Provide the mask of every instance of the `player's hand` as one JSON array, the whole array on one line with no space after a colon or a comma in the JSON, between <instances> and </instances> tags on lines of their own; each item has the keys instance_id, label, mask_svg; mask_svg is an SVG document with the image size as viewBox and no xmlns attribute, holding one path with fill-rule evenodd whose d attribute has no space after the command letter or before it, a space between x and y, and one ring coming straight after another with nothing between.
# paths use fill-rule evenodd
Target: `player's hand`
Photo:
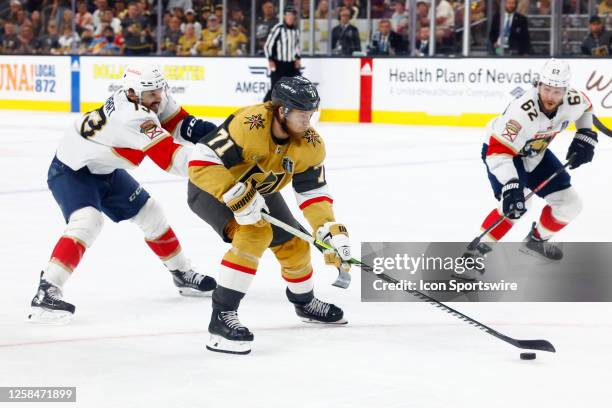
<instances>
[{"instance_id":1,"label":"player's hand","mask_svg":"<svg viewBox=\"0 0 612 408\"><path fill-rule=\"evenodd\" d=\"M274 61L269 61L269 69L272 73L273 72L276 70L276 65Z\"/></svg>"},{"instance_id":2,"label":"player's hand","mask_svg":"<svg viewBox=\"0 0 612 408\"><path fill-rule=\"evenodd\" d=\"M589 129L584 128L578 130L572 142L569 147L566 158L567 160L573 155L575 155L574 159L569 169L574 169L579 167L584 164L591 162L594 156L594 148L598 142L597 137L597 133Z\"/></svg>"},{"instance_id":3,"label":"player's hand","mask_svg":"<svg viewBox=\"0 0 612 408\"><path fill-rule=\"evenodd\" d=\"M325 262L326 264L335 266L343 272L348 272L350 269L350 265L348 261L351 259L351 252L349 238L346 227L342 224L334 222L328 222L316 230L316 239L321 241L331 246L334 250L325 250L323 251Z\"/></svg>"},{"instance_id":4,"label":"player's hand","mask_svg":"<svg viewBox=\"0 0 612 408\"><path fill-rule=\"evenodd\" d=\"M524 189L522 183L517 179L511 179L502 187L502 200L503 212L505 216L511 219L518 219L527 211L525 205Z\"/></svg>"},{"instance_id":5,"label":"player's hand","mask_svg":"<svg viewBox=\"0 0 612 408\"><path fill-rule=\"evenodd\" d=\"M252 183L246 184L239 181L222 196L223 200L233 213L237 223L241 225L249 225L262 226L266 223L262 218L262 211L269 211L263 196L255 189Z\"/></svg>"},{"instance_id":6,"label":"player's hand","mask_svg":"<svg viewBox=\"0 0 612 408\"><path fill-rule=\"evenodd\" d=\"M301 61L302 60L298 59L296 61L295 59L294 65L295 69L298 69L299 70L301 66Z\"/></svg>"}]
</instances>

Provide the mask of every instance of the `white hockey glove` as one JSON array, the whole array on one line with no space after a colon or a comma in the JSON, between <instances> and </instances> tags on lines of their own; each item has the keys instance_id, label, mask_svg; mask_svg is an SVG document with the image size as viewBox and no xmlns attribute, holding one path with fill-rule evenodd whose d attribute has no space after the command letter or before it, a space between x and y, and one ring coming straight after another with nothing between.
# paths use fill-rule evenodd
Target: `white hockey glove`
<instances>
[{"instance_id":1,"label":"white hockey glove","mask_svg":"<svg viewBox=\"0 0 612 408\"><path fill-rule=\"evenodd\" d=\"M351 266L348 262L351 258L351 252L348 234L346 227L342 224L334 222L328 222L316 230L316 239L317 239L333 247L333 250L325 250L323 251L325 262L326 264L336 266L342 272L348 272Z\"/></svg>"},{"instance_id":2,"label":"white hockey glove","mask_svg":"<svg viewBox=\"0 0 612 408\"><path fill-rule=\"evenodd\" d=\"M264 199L258 191L254 187L252 183L246 185L239 181L222 196L223 200L233 213L237 223L241 225L249 225L262 226L266 223L262 218L261 212L264 210L268 212L268 208Z\"/></svg>"}]
</instances>

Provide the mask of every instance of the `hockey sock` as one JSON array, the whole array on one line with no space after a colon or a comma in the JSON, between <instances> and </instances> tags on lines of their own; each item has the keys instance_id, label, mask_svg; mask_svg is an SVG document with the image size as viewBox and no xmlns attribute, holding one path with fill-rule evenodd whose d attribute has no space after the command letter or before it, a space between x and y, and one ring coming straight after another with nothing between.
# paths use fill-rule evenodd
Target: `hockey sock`
<instances>
[{"instance_id":1,"label":"hockey sock","mask_svg":"<svg viewBox=\"0 0 612 408\"><path fill-rule=\"evenodd\" d=\"M546 205L543 209L540 217L539 222L536 227L535 233L537 237L541 239L546 240L550 239L554 234L558 232L565 227L567 223L561 221L554 216L554 211L550 205Z\"/></svg>"},{"instance_id":2,"label":"hockey sock","mask_svg":"<svg viewBox=\"0 0 612 408\"><path fill-rule=\"evenodd\" d=\"M82 242L75 238L66 236L62 236L58 241L53 250L48 265L44 274L44 279L57 286L62 287L68 279L73 271L80 262L86 250L86 246Z\"/></svg>"},{"instance_id":3,"label":"hockey sock","mask_svg":"<svg viewBox=\"0 0 612 408\"><path fill-rule=\"evenodd\" d=\"M512 220L505 218L498 226L494 228L484 237L483 237L482 241L486 242L497 241L501 240L508 232L512 228L513 224ZM498 209L494 209L484 220L481 227L483 231L494 225L501 216L501 215Z\"/></svg>"}]
</instances>

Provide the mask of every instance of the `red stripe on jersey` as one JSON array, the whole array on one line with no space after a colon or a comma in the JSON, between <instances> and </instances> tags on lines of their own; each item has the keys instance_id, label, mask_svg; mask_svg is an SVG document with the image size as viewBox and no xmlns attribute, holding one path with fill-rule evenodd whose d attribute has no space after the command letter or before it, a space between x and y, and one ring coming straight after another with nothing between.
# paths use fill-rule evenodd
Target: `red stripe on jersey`
<instances>
[{"instance_id":1,"label":"red stripe on jersey","mask_svg":"<svg viewBox=\"0 0 612 408\"><path fill-rule=\"evenodd\" d=\"M175 254L180 248L180 244L176 236L171 227L168 227L168 229L165 233L158 237L154 239L150 240L144 239L147 244L156 255L163 259L168 258Z\"/></svg>"},{"instance_id":2,"label":"red stripe on jersey","mask_svg":"<svg viewBox=\"0 0 612 408\"><path fill-rule=\"evenodd\" d=\"M173 142L173 138L169 135L163 138L163 139L156 143L145 151L145 154L153 160L160 168L165 170L169 170L172 165L174 153L182 146Z\"/></svg>"},{"instance_id":3,"label":"red stripe on jersey","mask_svg":"<svg viewBox=\"0 0 612 408\"><path fill-rule=\"evenodd\" d=\"M589 107L586 109L584 110L586 111L592 108L592 103L591 101L585 93L581 91L580 93L582 94L585 99L589 104Z\"/></svg>"},{"instance_id":4,"label":"red stripe on jersey","mask_svg":"<svg viewBox=\"0 0 612 408\"><path fill-rule=\"evenodd\" d=\"M221 263L222 265L235 270L238 271L249 274L254 275L256 274L256 269L250 268L237 264L231 262L224 259L223 259Z\"/></svg>"},{"instance_id":5,"label":"red stripe on jersey","mask_svg":"<svg viewBox=\"0 0 612 408\"><path fill-rule=\"evenodd\" d=\"M317 203L315 202L327 201L331 203L333 203L333 199L329 197L325 196L321 196L310 199L309 199L303 202L299 207L302 210L312 204Z\"/></svg>"},{"instance_id":6,"label":"red stripe on jersey","mask_svg":"<svg viewBox=\"0 0 612 408\"><path fill-rule=\"evenodd\" d=\"M193 160L189 162L188 166L191 167L201 166L202 167L214 165L219 165L219 163L212 162L208 161L198 160Z\"/></svg>"},{"instance_id":7,"label":"red stripe on jersey","mask_svg":"<svg viewBox=\"0 0 612 408\"><path fill-rule=\"evenodd\" d=\"M502 143L498 141L495 137L491 136L489 142L487 150L486 156L501 154L505 154L513 156L513 158L517 154L511 149Z\"/></svg>"},{"instance_id":8,"label":"red stripe on jersey","mask_svg":"<svg viewBox=\"0 0 612 408\"><path fill-rule=\"evenodd\" d=\"M173 116L165 121L162 125L163 128L170 133L172 133L175 129L180 121L181 121L190 114L181 107L179 111Z\"/></svg>"},{"instance_id":9,"label":"red stripe on jersey","mask_svg":"<svg viewBox=\"0 0 612 408\"><path fill-rule=\"evenodd\" d=\"M75 239L70 237L62 236L55 246L51 256L51 261L56 261L63 266L67 268L71 272L74 270L81 260L86 248L82 243Z\"/></svg>"},{"instance_id":10,"label":"red stripe on jersey","mask_svg":"<svg viewBox=\"0 0 612 408\"><path fill-rule=\"evenodd\" d=\"M308 280L312 277L313 273L312 269L307 275L299 278L290 278L283 276L283 279L288 282L293 283L298 283L303 282Z\"/></svg>"},{"instance_id":11,"label":"red stripe on jersey","mask_svg":"<svg viewBox=\"0 0 612 408\"><path fill-rule=\"evenodd\" d=\"M508 218L504 218L502 222L496 227L492 229L488 234L497 241L498 241L512 228L513 224ZM492 226L501 216L497 209L495 209L486 217L482 224L483 231Z\"/></svg>"},{"instance_id":12,"label":"red stripe on jersey","mask_svg":"<svg viewBox=\"0 0 612 408\"><path fill-rule=\"evenodd\" d=\"M138 166L141 163L145 156L145 153L139 150L127 148L120 148L116 147L112 149L114 153L133 164L134 166Z\"/></svg>"},{"instance_id":13,"label":"red stripe on jersey","mask_svg":"<svg viewBox=\"0 0 612 408\"><path fill-rule=\"evenodd\" d=\"M548 230L553 232L557 232L564 228L567 224L560 221L555 218L552 213L552 206L546 205L543 209L541 214L540 221L541 225Z\"/></svg>"}]
</instances>

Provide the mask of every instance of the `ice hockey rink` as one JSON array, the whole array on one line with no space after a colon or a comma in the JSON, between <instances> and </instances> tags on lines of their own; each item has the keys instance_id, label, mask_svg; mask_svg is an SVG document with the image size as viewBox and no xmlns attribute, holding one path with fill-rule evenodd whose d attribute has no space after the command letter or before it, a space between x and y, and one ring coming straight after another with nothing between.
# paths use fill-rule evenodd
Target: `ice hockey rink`
<instances>
[{"instance_id":1,"label":"ice hockey rink","mask_svg":"<svg viewBox=\"0 0 612 408\"><path fill-rule=\"evenodd\" d=\"M301 324L287 300L279 268L270 253L265 255L253 285L240 308L241 321L256 334L251 354L243 357L205 351L211 298L181 298L175 289L169 273L145 245L139 229L128 222L113 224L108 218L104 230L66 286L64 297L78 308L73 322L66 326L36 326L26 322L29 303L37 287L38 276L64 226L62 216L46 186L46 173L60 135L76 116L72 114L0 111L0 214L2 267L0 271L0 386L77 386L77 403L57 403L52 406L109 407L582 407L605 406L612 396L609 375L612 364L612 305L607 303L453 303L456 308L514 338L548 338L557 348L557 354L538 352L536 361L520 361L519 350L425 303L361 303L359 272L354 270L352 286L346 291L331 286L336 271L324 266L320 255L313 253L317 297L343 307L349 324L340 328ZM361 241L469 241L478 233L481 220L495 204L480 157L483 129L465 128L320 123L318 127L327 145L326 175L334 197L336 218L348 226L356 257ZM186 205L186 180L167 175L147 161L133 174L165 208L168 219L199 270L213 275L226 246ZM610 183L612 141L601 134L594 161L572 172L573 182L584 201L583 214L556 237L564 241L609 241L612 218ZM523 239L542 205L540 200L507 238L516 241ZM572 134L564 132L551 146L563 159ZM285 196L299 216L291 190Z\"/></svg>"}]
</instances>

